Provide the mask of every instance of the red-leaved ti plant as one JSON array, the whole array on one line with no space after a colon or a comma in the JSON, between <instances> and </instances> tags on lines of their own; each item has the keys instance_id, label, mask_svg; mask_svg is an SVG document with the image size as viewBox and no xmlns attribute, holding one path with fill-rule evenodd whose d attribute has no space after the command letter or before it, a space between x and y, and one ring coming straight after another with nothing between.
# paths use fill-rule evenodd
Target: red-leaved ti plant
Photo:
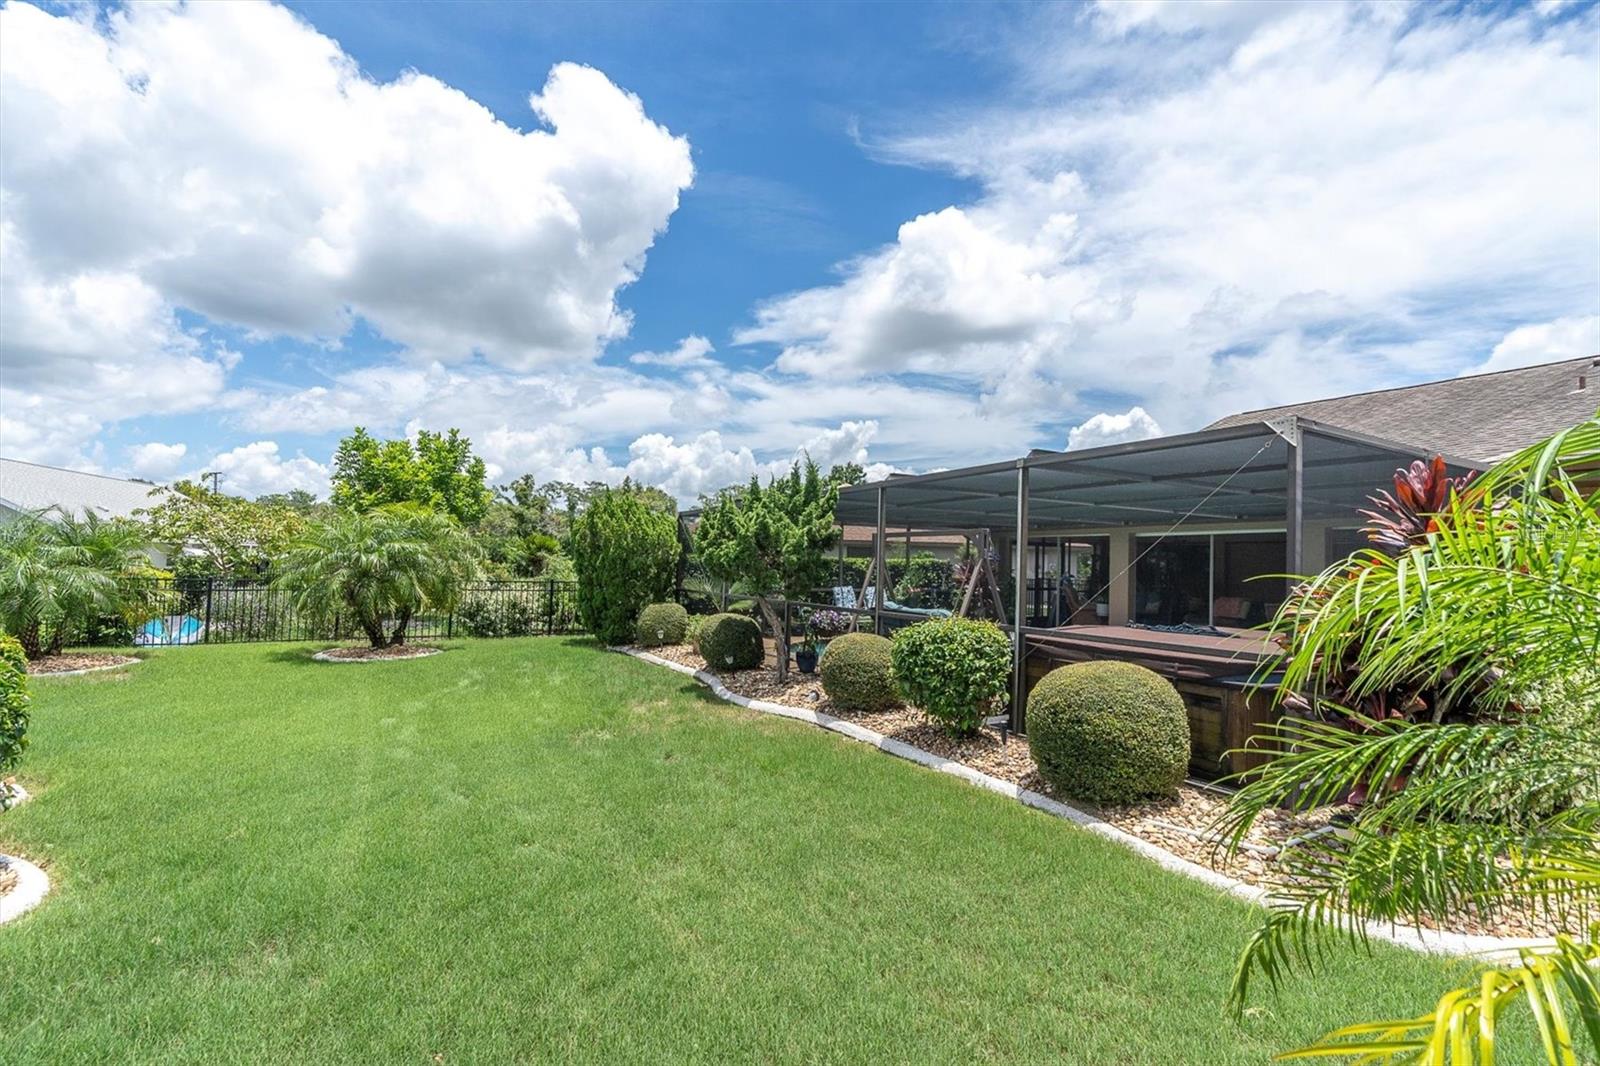
<instances>
[{"instance_id":1,"label":"red-leaved ti plant","mask_svg":"<svg viewBox=\"0 0 1600 1066\"><path fill-rule=\"evenodd\" d=\"M1376 509L1360 512L1373 523L1364 529L1373 544L1392 555L1397 555L1424 539L1429 532L1437 528L1438 515L1448 510L1452 495L1465 490L1473 477L1473 473L1453 478L1449 476L1444 458L1437 455L1429 462L1415 461L1408 467L1398 469L1394 476L1394 492L1380 491L1369 499Z\"/></svg>"}]
</instances>

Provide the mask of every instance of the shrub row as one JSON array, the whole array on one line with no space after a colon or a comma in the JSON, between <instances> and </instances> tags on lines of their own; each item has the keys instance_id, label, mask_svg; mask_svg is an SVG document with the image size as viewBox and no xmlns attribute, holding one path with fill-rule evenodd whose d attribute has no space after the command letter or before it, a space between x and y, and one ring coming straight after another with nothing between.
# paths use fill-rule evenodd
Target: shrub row
<instances>
[{"instance_id":1,"label":"shrub row","mask_svg":"<svg viewBox=\"0 0 1600 1066\"><path fill-rule=\"evenodd\" d=\"M0 780L15 768L27 744L28 708L30 700L27 683L27 660L21 645L14 637L0 635ZM0 807L4 806L4 789L0 787Z\"/></svg>"}]
</instances>

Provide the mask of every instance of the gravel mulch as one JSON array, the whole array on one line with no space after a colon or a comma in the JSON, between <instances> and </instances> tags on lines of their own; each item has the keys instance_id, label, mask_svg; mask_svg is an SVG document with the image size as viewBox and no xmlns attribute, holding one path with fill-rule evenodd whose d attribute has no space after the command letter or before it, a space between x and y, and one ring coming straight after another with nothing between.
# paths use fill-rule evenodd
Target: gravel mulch
<instances>
[{"instance_id":1,"label":"gravel mulch","mask_svg":"<svg viewBox=\"0 0 1600 1066\"><path fill-rule=\"evenodd\" d=\"M138 657L108 653L72 653L66 654L47 655L28 662L28 671L31 676L44 676L98 668L126 665L139 662Z\"/></svg>"},{"instance_id":2,"label":"gravel mulch","mask_svg":"<svg viewBox=\"0 0 1600 1066\"><path fill-rule=\"evenodd\" d=\"M1071 797L1056 797L1189 861L1256 885L1270 886L1277 881L1275 855L1284 843L1309 833L1326 831L1332 819L1346 808L1329 807L1307 812L1275 810L1263 813L1249 831L1241 849L1230 856L1219 849L1214 827L1227 807L1226 791L1185 783L1176 799L1113 807L1099 807ZM973 738L955 738L914 707L874 712L849 711L834 706L823 691L819 677L794 671L780 684L774 669L764 666L755 670L714 672L729 690L744 696L826 713L1053 798L1054 790L1038 774L1026 739L1010 735L1003 741L998 731L985 727ZM1562 927L1554 922L1530 916L1489 916L1456 923L1455 932L1515 937L1552 936ZM641 649L661 658L702 670L708 666L689 644Z\"/></svg>"},{"instance_id":3,"label":"gravel mulch","mask_svg":"<svg viewBox=\"0 0 1600 1066\"><path fill-rule=\"evenodd\" d=\"M417 645L400 645L374 649L370 647L339 647L326 649L315 654L319 658L349 662L359 662L412 659L430 656L442 652L440 648Z\"/></svg>"}]
</instances>

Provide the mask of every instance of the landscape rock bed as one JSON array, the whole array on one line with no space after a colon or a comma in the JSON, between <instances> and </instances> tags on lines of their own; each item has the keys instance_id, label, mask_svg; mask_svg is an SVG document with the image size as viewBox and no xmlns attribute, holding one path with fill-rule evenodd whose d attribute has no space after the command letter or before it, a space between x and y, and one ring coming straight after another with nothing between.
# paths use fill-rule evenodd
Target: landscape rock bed
<instances>
[{"instance_id":1,"label":"landscape rock bed","mask_svg":"<svg viewBox=\"0 0 1600 1066\"><path fill-rule=\"evenodd\" d=\"M441 653L441 648L415 645L398 645L381 648L361 647L340 647L327 649L313 655L313 659L325 662L352 663L390 661L422 658Z\"/></svg>"},{"instance_id":2,"label":"landscape rock bed","mask_svg":"<svg viewBox=\"0 0 1600 1066\"><path fill-rule=\"evenodd\" d=\"M110 653L69 653L43 656L28 663L29 676L56 676L71 675L96 670L108 670L141 662L137 657Z\"/></svg>"},{"instance_id":3,"label":"landscape rock bed","mask_svg":"<svg viewBox=\"0 0 1600 1066\"><path fill-rule=\"evenodd\" d=\"M955 738L917 709L906 707L874 712L853 712L832 705L815 674L805 675L793 669L781 683L772 667L726 672L711 670L690 644L642 649L660 658L714 674L727 689L739 695L828 714L1040 794L1066 802L1174 855L1248 884L1270 888L1277 881L1275 856L1284 843L1312 832L1325 831L1343 808L1328 807L1308 812L1267 811L1256 820L1239 851L1230 856L1220 849L1214 827L1228 803L1226 791L1193 784L1182 785L1176 798L1122 806L1099 806L1059 795L1039 776L1025 738L1009 735L1003 742L999 731L985 726L975 738ZM1488 916L1456 923L1452 932L1514 938L1550 937L1560 930L1555 923L1532 916Z\"/></svg>"}]
</instances>

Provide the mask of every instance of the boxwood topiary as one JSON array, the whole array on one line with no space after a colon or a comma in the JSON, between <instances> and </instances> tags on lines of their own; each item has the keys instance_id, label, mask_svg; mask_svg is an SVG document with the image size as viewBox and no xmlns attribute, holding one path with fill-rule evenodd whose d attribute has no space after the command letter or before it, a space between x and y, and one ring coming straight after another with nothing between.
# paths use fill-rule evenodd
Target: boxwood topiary
<instances>
[{"instance_id":1,"label":"boxwood topiary","mask_svg":"<svg viewBox=\"0 0 1600 1066\"><path fill-rule=\"evenodd\" d=\"M640 613L637 625L637 641L640 646L650 647L683 643L688 627L688 614L683 606L677 603L665 602L647 605Z\"/></svg>"},{"instance_id":2,"label":"boxwood topiary","mask_svg":"<svg viewBox=\"0 0 1600 1066\"><path fill-rule=\"evenodd\" d=\"M1095 661L1064 666L1048 673L1034 688L1027 703L1027 733L1033 757L1043 777L1058 791L1099 803L1125 803L1147 798L1175 796L1184 778L1190 755L1189 729L1183 700L1171 684L1149 669L1127 662Z\"/></svg>"},{"instance_id":3,"label":"boxwood topiary","mask_svg":"<svg viewBox=\"0 0 1600 1066\"><path fill-rule=\"evenodd\" d=\"M956 736L969 736L976 733L993 700L1006 692L1011 675L1012 651L1010 640L994 623L960 618L920 623L897 630L892 641L892 673L900 693L907 701L941 722Z\"/></svg>"},{"instance_id":4,"label":"boxwood topiary","mask_svg":"<svg viewBox=\"0 0 1600 1066\"><path fill-rule=\"evenodd\" d=\"M30 700L27 684L27 660L20 643L11 636L0 635L0 778L15 768L27 743L28 709ZM0 802L5 799L4 788L0 786Z\"/></svg>"},{"instance_id":5,"label":"boxwood topiary","mask_svg":"<svg viewBox=\"0 0 1600 1066\"><path fill-rule=\"evenodd\" d=\"M699 653L712 670L731 670L750 669L761 665L765 656L760 629L754 620L746 616L728 613L709 616L701 627L696 646Z\"/></svg>"},{"instance_id":6,"label":"boxwood topiary","mask_svg":"<svg viewBox=\"0 0 1600 1066\"><path fill-rule=\"evenodd\" d=\"M830 641L819 663L818 670L824 690L832 702L841 709L863 711L882 710L902 703L891 673L891 641L883 637L866 633L854 633L841 636Z\"/></svg>"}]
</instances>

